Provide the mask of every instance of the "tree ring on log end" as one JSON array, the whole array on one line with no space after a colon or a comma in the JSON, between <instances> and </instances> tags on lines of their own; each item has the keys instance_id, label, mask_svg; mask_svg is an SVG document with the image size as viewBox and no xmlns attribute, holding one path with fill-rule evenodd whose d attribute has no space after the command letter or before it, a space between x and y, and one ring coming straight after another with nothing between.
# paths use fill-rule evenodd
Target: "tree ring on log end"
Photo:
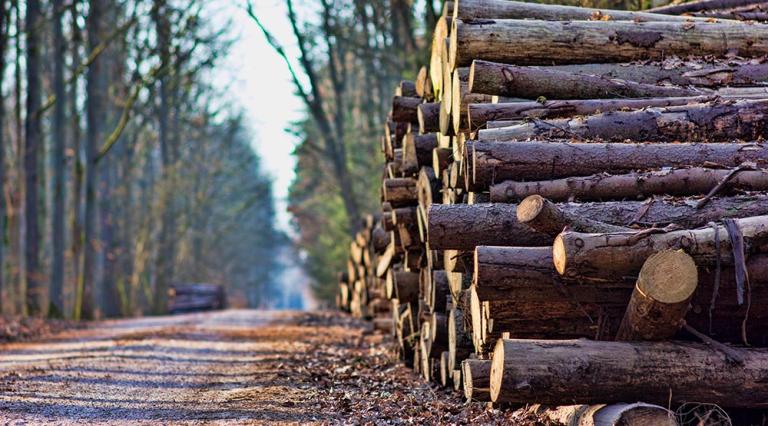
<instances>
[{"instance_id":1,"label":"tree ring on log end","mask_svg":"<svg viewBox=\"0 0 768 426\"><path fill-rule=\"evenodd\" d=\"M691 298L698 285L698 274L696 265L692 258L680 250L674 251L665 251L657 253L647 259L640 273L636 288L647 296L659 302L667 304L675 304L685 302Z\"/></svg>"}]
</instances>

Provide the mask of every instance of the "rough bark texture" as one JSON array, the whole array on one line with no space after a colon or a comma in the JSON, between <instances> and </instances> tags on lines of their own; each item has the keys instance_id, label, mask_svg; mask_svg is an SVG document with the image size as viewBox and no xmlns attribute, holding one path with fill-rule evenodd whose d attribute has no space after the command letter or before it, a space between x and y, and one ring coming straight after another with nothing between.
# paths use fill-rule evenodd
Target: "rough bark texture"
<instances>
[{"instance_id":1,"label":"rough bark texture","mask_svg":"<svg viewBox=\"0 0 768 426\"><path fill-rule=\"evenodd\" d=\"M476 245L492 245L539 246L551 243L551 237L533 230L529 227L519 224L516 217L516 206L511 204L440 205L434 204L429 207L428 218L428 238L431 249L473 250Z\"/></svg>"},{"instance_id":2,"label":"rough bark texture","mask_svg":"<svg viewBox=\"0 0 768 426\"><path fill-rule=\"evenodd\" d=\"M542 119L549 119L594 114L620 110L630 110L651 107L662 107L683 105L706 102L714 99L709 96L697 96L693 97L634 99L603 99L581 100L553 100L488 104L469 104L467 111L471 131L476 131L480 129L506 127L520 123L504 123L504 121L515 121L535 118ZM499 122L491 126L490 122Z\"/></svg>"},{"instance_id":3,"label":"rough bark texture","mask_svg":"<svg viewBox=\"0 0 768 426\"><path fill-rule=\"evenodd\" d=\"M616 339L622 341L643 340L658 341L672 338L682 326L690 305L689 303L698 285L698 273L693 258L681 251L662 251L651 256L646 260L639 274L637 283L618 331Z\"/></svg>"},{"instance_id":4,"label":"rough bark texture","mask_svg":"<svg viewBox=\"0 0 768 426\"><path fill-rule=\"evenodd\" d=\"M718 101L710 103L660 108L650 108L638 111L614 111L591 116L568 119L556 119L545 121L536 121L506 128L479 131L479 138L489 140L522 140L541 137L558 138L593 139L619 142L629 140L640 142L651 141L712 141L753 140L764 138L768 133L768 101Z\"/></svg>"},{"instance_id":5,"label":"rough bark texture","mask_svg":"<svg viewBox=\"0 0 768 426\"><path fill-rule=\"evenodd\" d=\"M442 107L440 102L434 103L423 103L418 106L417 117L419 126L419 130L421 134L437 132L440 130L440 110Z\"/></svg>"},{"instance_id":6,"label":"rough bark texture","mask_svg":"<svg viewBox=\"0 0 768 426\"><path fill-rule=\"evenodd\" d=\"M718 169L698 167L645 172L636 172L619 175L600 174L583 177L570 177L562 179L529 182L507 181L490 187L491 202L515 202L535 194L553 201L564 201L573 199L584 200L611 200L634 199L663 194L681 196L707 194L733 172L727 169ZM768 191L768 170L744 170L736 173L721 187L720 193L726 193L733 190L754 191Z\"/></svg>"},{"instance_id":7,"label":"rough bark texture","mask_svg":"<svg viewBox=\"0 0 768 426\"><path fill-rule=\"evenodd\" d=\"M553 260L559 273L568 277L584 276L589 277L602 277L633 276L639 272L645 260L653 254L666 250L676 250L681 249L693 257L698 265L714 265L718 259L725 265L733 264L733 246L724 226L666 232L651 232L645 231L605 234L589 234L566 231L555 239L553 250ZM745 249L748 253L757 249L768 241L768 215L736 219L744 238Z\"/></svg>"},{"instance_id":8,"label":"rough bark texture","mask_svg":"<svg viewBox=\"0 0 768 426\"><path fill-rule=\"evenodd\" d=\"M530 99L546 98L551 99L591 99L614 98L645 98L698 96L706 93L701 89L638 83L634 81L584 74L577 74L545 67L527 67L477 60L472 63L469 74L468 90L473 93L480 93L492 95Z\"/></svg>"},{"instance_id":9,"label":"rough bark texture","mask_svg":"<svg viewBox=\"0 0 768 426\"><path fill-rule=\"evenodd\" d=\"M392 104L392 120L396 122L401 122L418 124L418 117L417 108L422 102L421 98L398 96L394 96Z\"/></svg>"},{"instance_id":10,"label":"rough bark texture","mask_svg":"<svg viewBox=\"0 0 768 426\"><path fill-rule=\"evenodd\" d=\"M461 364L463 380L464 395L468 401L485 402L491 401L490 394L490 382L491 360L469 359L465 359Z\"/></svg>"},{"instance_id":11,"label":"rough bark texture","mask_svg":"<svg viewBox=\"0 0 768 426\"><path fill-rule=\"evenodd\" d=\"M756 0L699 0L680 4L675 4L657 7L650 10L654 13L659 14L678 15L709 10L724 9L754 4Z\"/></svg>"},{"instance_id":12,"label":"rough bark texture","mask_svg":"<svg viewBox=\"0 0 768 426\"><path fill-rule=\"evenodd\" d=\"M640 400L664 405L692 401L717 404L726 407L766 407L766 402L762 397L768 390L764 373L768 365L768 353L763 349L740 349L745 358L744 365L731 363L723 353L701 344L674 342L600 342L585 340L555 341L531 341L504 339L498 341L494 351L491 375L491 394L494 401L500 402L558 404L566 400L579 404L608 403Z\"/></svg>"},{"instance_id":13,"label":"rough bark texture","mask_svg":"<svg viewBox=\"0 0 768 426\"><path fill-rule=\"evenodd\" d=\"M553 21L569 21L608 20L646 22L657 21L682 21L688 18L670 15L609 9L599 9L560 5L541 4L503 0L461 0L454 6L453 18L462 20L503 19L523 19Z\"/></svg>"},{"instance_id":14,"label":"rough bark texture","mask_svg":"<svg viewBox=\"0 0 768 426\"><path fill-rule=\"evenodd\" d=\"M680 426L674 413L658 405L637 402L632 404L622 403L614 404L578 405L551 407L534 406L531 411L539 417L564 425L621 426L625 425L640 426Z\"/></svg>"},{"instance_id":15,"label":"rough bark texture","mask_svg":"<svg viewBox=\"0 0 768 426\"><path fill-rule=\"evenodd\" d=\"M562 209L550 201L538 195L533 195L523 200L519 205L517 211L517 218L520 223L529 226L533 229L551 236L556 236L566 228L573 231L582 232L598 233L631 231L631 229L626 227L614 225L592 219L588 217L570 213Z\"/></svg>"},{"instance_id":16,"label":"rough bark texture","mask_svg":"<svg viewBox=\"0 0 768 426\"><path fill-rule=\"evenodd\" d=\"M448 367L452 370L459 368L462 361L469 357L472 352L473 347L472 345L471 336L466 333L464 322L464 315L461 309L455 308L448 311L448 353L449 351Z\"/></svg>"},{"instance_id":17,"label":"rough bark texture","mask_svg":"<svg viewBox=\"0 0 768 426\"><path fill-rule=\"evenodd\" d=\"M627 173L639 168L650 169L655 168L696 166L712 163L725 167L734 167L748 161L755 162L759 168L768 166L768 147L755 144L712 143L708 144L682 143L660 144L539 142L501 142L467 141L465 147L466 187L472 191L484 191L495 183L507 180L539 180L561 178L573 176L588 176L599 172L614 173Z\"/></svg>"},{"instance_id":18,"label":"rough bark texture","mask_svg":"<svg viewBox=\"0 0 768 426\"><path fill-rule=\"evenodd\" d=\"M416 204L417 200L416 180L411 178L396 178L392 179L385 179L383 183L383 196L384 200L390 203L394 207L413 205Z\"/></svg>"},{"instance_id":19,"label":"rough bark texture","mask_svg":"<svg viewBox=\"0 0 768 426\"><path fill-rule=\"evenodd\" d=\"M452 24L450 53L451 63L456 67L468 66L476 59L521 65L541 65L606 62L625 62L642 59L661 59L671 55L686 56L690 54L722 56L733 53L743 57L757 57L768 53L768 28L738 23L653 22L641 23L622 21L593 22L585 21L562 22L523 20L494 20L468 21L455 20Z\"/></svg>"}]
</instances>

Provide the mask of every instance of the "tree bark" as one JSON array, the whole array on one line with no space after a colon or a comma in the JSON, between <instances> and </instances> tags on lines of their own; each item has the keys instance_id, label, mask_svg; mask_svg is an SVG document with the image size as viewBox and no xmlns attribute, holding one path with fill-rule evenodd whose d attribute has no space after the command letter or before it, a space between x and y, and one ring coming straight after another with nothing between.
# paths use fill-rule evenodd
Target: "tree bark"
<instances>
[{"instance_id":1,"label":"tree bark","mask_svg":"<svg viewBox=\"0 0 768 426\"><path fill-rule=\"evenodd\" d=\"M431 103L422 103L417 108L417 116L419 127L419 132L422 134L434 133L440 131L440 111L443 105L439 102L435 102Z\"/></svg>"},{"instance_id":2,"label":"tree bark","mask_svg":"<svg viewBox=\"0 0 768 426\"><path fill-rule=\"evenodd\" d=\"M447 309L447 299L450 295L450 290L446 271L442 270L434 270L432 273L432 279L429 294L425 295L428 299L428 304L432 311L436 313L445 314Z\"/></svg>"},{"instance_id":3,"label":"tree bark","mask_svg":"<svg viewBox=\"0 0 768 426\"><path fill-rule=\"evenodd\" d=\"M614 111L591 116L568 119L556 119L545 121L536 121L506 128L478 131L478 138L488 140L523 140L543 137L558 138L592 139L619 142L629 140L640 142L663 142L686 141L717 142L730 141L738 139L750 141L765 138L768 133L768 101L741 101L737 102L717 101L710 103L647 109L636 111Z\"/></svg>"},{"instance_id":4,"label":"tree bark","mask_svg":"<svg viewBox=\"0 0 768 426\"><path fill-rule=\"evenodd\" d=\"M533 195L538 195L551 201L584 200L612 200L635 199L658 195L688 196L708 193L724 182L718 193L727 193L735 190L744 191L768 191L768 172L764 170L747 170L739 171L726 181L723 180L731 174L733 170L693 167L689 168L643 172L633 172L621 175L600 174L584 177L572 177L554 180L525 182L507 181L490 187L491 201L500 203L515 202Z\"/></svg>"},{"instance_id":5,"label":"tree bark","mask_svg":"<svg viewBox=\"0 0 768 426\"><path fill-rule=\"evenodd\" d=\"M448 353L449 351L448 367L452 370L460 369L460 365L472 352L473 348L471 336L466 333L464 324L463 311L457 308L453 308L448 313Z\"/></svg>"},{"instance_id":6,"label":"tree bark","mask_svg":"<svg viewBox=\"0 0 768 426\"><path fill-rule=\"evenodd\" d=\"M6 281L6 243L8 235L6 230L7 226L6 203L6 169L5 165L6 157L6 146L11 145L10 141L7 141L5 132L0 132L0 294L5 291ZM8 37L11 24L11 9L4 0L0 5L0 87L3 87L6 68L6 56L8 44ZM5 102L0 102L0 129L5 129L6 121L6 107ZM0 314L9 306L0 299Z\"/></svg>"},{"instance_id":7,"label":"tree bark","mask_svg":"<svg viewBox=\"0 0 768 426\"><path fill-rule=\"evenodd\" d=\"M736 349L745 355L744 365L734 364L721 352L701 344L677 342L601 342L585 340L533 341L502 339L497 342L493 355L490 385L492 399L497 402L558 404L566 400L577 404L610 403L642 400L663 405L688 402L711 403L726 407L766 407L766 402L760 396L768 392L762 373L768 366L768 355L764 349Z\"/></svg>"},{"instance_id":8,"label":"tree bark","mask_svg":"<svg viewBox=\"0 0 768 426\"><path fill-rule=\"evenodd\" d=\"M729 235L724 226L719 225L716 229L712 227L697 229L655 233L646 231L600 234L589 234L567 231L560 234L555 240L553 250L553 259L558 273L568 277L610 277L635 276L641 269L644 261L653 254L666 250L683 250L695 259L697 265L713 265L719 260L724 265L733 265L733 249ZM741 219L735 219L742 232L746 251L752 253L768 242L768 216L755 216ZM719 244L715 241L719 238Z\"/></svg>"},{"instance_id":9,"label":"tree bark","mask_svg":"<svg viewBox=\"0 0 768 426\"><path fill-rule=\"evenodd\" d=\"M464 395L467 401L483 402L487 402L491 401L490 388L491 360L469 359L465 359L461 364L463 381Z\"/></svg>"},{"instance_id":10,"label":"tree bark","mask_svg":"<svg viewBox=\"0 0 768 426\"><path fill-rule=\"evenodd\" d=\"M465 147L466 187L471 191L484 191L495 183L507 180L539 180L592 175L598 172L621 173L631 172L641 167L647 169L666 167L677 167L698 166L712 162L722 167L735 167L747 161L755 162L759 168L768 165L768 148L754 144L719 143L703 144L690 143L646 144L619 143L518 142L514 143L504 142L467 141Z\"/></svg>"},{"instance_id":11,"label":"tree bark","mask_svg":"<svg viewBox=\"0 0 768 426\"><path fill-rule=\"evenodd\" d=\"M383 197L385 201L390 203L394 208L408 206L416 204L417 200L416 180L411 178L395 178L393 179L385 179L382 186L383 192Z\"/></svg>"},{"instance_id":12,"label":"tree bark","mask_svg":"<svg viewBox=\"0 0 768 426\"><path fill-rule=\"evenodd\" d=\"M53 9L56 14L53 25L54 29L54 75L53 82L56 101L54 106L52 154L53 166L52 254L51 277L49 295L50 303L48 315L52 317L62 317L64 312L63 297L65 241L65 223L66 217L64 204L66 199L65 190L65 169L66 165L65 150L67 143L67 131L65 126L67 101L64 77L64 56L66 49L62 25L63 14L57 12L63 8L63 0L53 0Z\"/></svg>"},{"instance_id":13,"label":"tree bark","mask_svg":"<svg viewBox=\"0 0 768 426\"><path fill-rule=\"evenodd\" d=\"M394 96L392 104L392 120L396 122L405 122L414 124L418 124L418 106L424 101L420 98L398 96Z\"/></svg>"},{"instance_id":14,"label":"tree bark","mask_svg":"<svg viewBox=\"0 0 768 426\"><path fill-rule=\"evenodd\" d=\"M578 74L546 67L530 67L502 64L479 60L474 60L469 71L468 91L474 93L529 99L537 99L541 97L548 99L588 99L681 97L707 95L712 93L701 89L638 83L634 81L586 74Z\"/></svg>"},{"instance_id":15,"label":"tree bark","mask_svg":"<svg viewBox=\"0 0 768 426\"><path fill-rule=\"evenodd\" d=\"M662 6L650 9L654 13L659 14L676 15L711 10L733 8L753 4L757 2L754 0L700 0L679 4L674 4Z\"/></svg>"},{"instance_id":16,"label":"tree bark","mask_svg":"<svg viewBox=\"0 0 768 426\"><path fill-rule=\"evenodd\" d=\"M489 104L469 104L467 111L467 119L473 132L481 129L506 127L521 123L515 123L504 126L500 123L490 126L489 122L512 121L534 119L549 119L587 115L623 110L633 110L650 107L662 107L684 105L706 102L715 98L707 96L697 96L695 97L667 98L635 99L603 99L581 100L545 100L541 102L520 102Z\"/></svg>"},{"instance_id":17,"label":"tree bark","mask_svg":"<svg viewBox=\"0 0 768 426\"><path fill-rule=\"evenodd\" d=\"M566 228L578 232L599 233L632 231L631 228L609 224L565 211L550 201L538 195L533 195L526 198L517 206L517 218L520 223L526 225L539 232L555 237Z\"/></svg>"},{"instance_id":18,"label":"tree bark","mask_svg":"<svg viewBox=\"0 0 768 426\"><path fill-rule=\"evenodd\" d=\"M623 341L643 340L650 341L666 340L672 338L683 325L685 316L689 309L691 299L698 286L698 271L695 263L690 256L681 251L662 251L651 256L647 259L639 273L638 280L617 333L616 340Z\"/></svg>"},{"instance_id":19,"label":"tree bark","mask_svg":"<svg viewBox=\"0 0 768 426\"><path fill-rule=\"evenodd\" d=\"M647 22L673 21L682 22L688 17L683 17L653 13L608 9L599 9L561 5L541 4L504 0L460 0L454 7L453 18L468 21L473 20L496 19L520 19L554 21L584 21L597 20Z\"/></svg>"},{"instance_id":20,"label":"tree bark","mask_svg":"<svg viewBox=\"0 0 768 426\"><path fill-rule=\"evenodd\" d=\"M437 147L438 139L435 133L430 134L406 136L404 140L403 154L404 158L404 164L408 166L403 169L414 174L419 172L421 167L432 165L432 151ZM416 170L413 169L415 165Z\"/></svg>"},{"instance_id":21,"label":"tree bark","mask_svg":"<svg viewBox=\"0 0 768 426\"><path fill-rule=\"evenodd\" d=\"M393 275L395 290L396 290L395 295L400 304L409 304L412 306L417 306L419 295L419 274L411 272L401 271L395 271Z\"/></svg>"},{"instance_id":22,"label":"tree bark","mask_svg":"<svg viewBox=\"0 0 768 426\"><path fill-rule=\"evenodd\" d=\"M722 56L734 53L742 57L758 57L768 53L768 29L741 23L650 22L640 23L625 21L574 21L498 20L466 21L456 20L452 23L450 51L451 64L454 68L468 66L476 59L521 65L543 65L604 62L625 62L644 59L658 60L672 55L685 56L692 54Z\"/></svg>"},{"instance_id":23,"label":"tree bark","mask_svg":"<svg viewBox=\"0 0 768 426\"><path fill-rule=\"evenodd\" d=\"M428 240L431 249L473 250L476 246L483 245L518 246L543 246L551 243L551 237L535 231L529 227L518 223L516 215L516 206L512 204L484 204L466 205L462 204L446 205L433 204L429 207L428 216Z\"/></svg>"},{"instance_id":24,"label":"tree bark","mask_svg":"<svg viewBox=\"0 0 768 426\"><path fill-rule=\"evenodd\" d=\"M39 0L27 0L25 26L27 91L25 129L24 162L24 186L25 200L24 207L26 228L25 233L25 270L27 285L26 305L28 314L34 316L44 313L43 301L45 296L44 279L40 261L39 194L40 183L39 170L39 156L43 146L43 139L41 118L39 112L41 106L40 31L40 24L43 14Z\"/></svg>"}]
</instances>

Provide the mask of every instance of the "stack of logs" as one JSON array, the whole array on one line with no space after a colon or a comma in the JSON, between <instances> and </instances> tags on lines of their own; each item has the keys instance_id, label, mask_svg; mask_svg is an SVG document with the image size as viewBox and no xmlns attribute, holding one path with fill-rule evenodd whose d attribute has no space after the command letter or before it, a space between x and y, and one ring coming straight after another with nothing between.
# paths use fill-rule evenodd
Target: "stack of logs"
<instances>
[{"instance_id":1,"label":"stack of logs","mask_svg":"<svg viewBox=\"0 0 768 426\"><path fill-rule=\"evenodd\" d=\"M690 401L730 408L765 408L768 399L768 330L761 322L768 317L768 146L762 144L768 132L768 25L738 20L759 18L760 8L742 0L705 0L641 13L493 0L449 1L435 29L429 66L421 69L415 82L403 81L397 89L381 143L386 160L381 191L382 211L368 217L351 245L347 271L340 275L339 306L394 333L404 362L428 379L462 391L469 400L519 405L536 404L540 415L558 421L582 420L615 424L641 418L649 424L676 424L668 409Z\"/></svg>"}]
</instances>

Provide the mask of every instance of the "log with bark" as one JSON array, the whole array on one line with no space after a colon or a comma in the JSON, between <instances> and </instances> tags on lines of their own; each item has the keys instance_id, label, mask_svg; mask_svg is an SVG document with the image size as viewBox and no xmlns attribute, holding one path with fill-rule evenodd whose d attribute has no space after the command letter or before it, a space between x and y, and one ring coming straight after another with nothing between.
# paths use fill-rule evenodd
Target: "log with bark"
<instances>
[{"instance_id":1,"label":"log with bark","mask_svg":"<svg viewBox=\"0 0 768 426\"><path fill-rule=\"evenodd\" d=\"M417 180L410 178L394 178L390 179L385 179L383 182L382 189L383 199L394 207L408 206L416 204L418 199L416 184Z\"/></svg>"},{"instance_id":2,"label":"log with bark","mask_svg":"<svg viewBox=\"0 0 768 426\"><path fill-rule=\"evenodd\" d=\"M465 331L463 312L461 309L455 308L448 311L448 352L449 354L448 365L451 370L458 369L462 361L469 357L472 352L473 348L471 337L471 330L469 334Z\"/></svg>"},{"instance_id":3,"label":"log with bark","mask_svg":"<svg viewBox=\"0 0 768 426\"><path fill-rule=\"evenodd\" d=\"M467 401L486 402L491 401L490 386L491 360L467 359L461 362L464 394Z\"/></svg>"},{"instance_id":4,"label":"log with bark","mask_svg":"<svg viewBox=\"0 0 768 426\"><path fill-rule=\"evenodd\" d=\"M675 4L671 4L657 7L650 9L651 13L673 15L679 15L710 10L724 9L744 6L756 3L756 0L697 0L689 2Z\"/></svg>"},{"instance_id":5,"label":"log with bark","mask_svg":"<svg viewBox=\"0 0 768 426\"><path fill-rule=\"evenodd\" d=\"M768 405L763 397L768 391L764 372L768 366L768 354L765 349L734 349L743 355L743 363L735 363L724 353L706 345L680 342L616 342L580 340L526 340L500 339L494 349L490 380L491 398L497 402L558 404L567 401L578 404L609 403L640 400L663 405L688 402L711 403L726 407L743 407L760 408Z\"/></svg>"},{"instance_id":6,"label":"log with bark","mask_svg":"<svg viewBox=\"0 0 768 426\"><path fill-rule=\"evenodd\" d=\"M679 426L675 413L658 405L637 402L635 403L599 404L593 405L576 405L553 407L546 407L538 405L531 406L527 411L540 418L548 420L557 424L571 425L616 426L630 425L643 426Z\"/></svg>"},{"instance_id":7,"label":"log with bark","mask_svg":"<svg viewBox=\"0 0 768 426\"><path fill-rule=\"evenodd\" d=\"M509 19L510 20L453 21L450 33L450 64L454 67L468 67L474 59L521 65L541 65L610 62L625 62L643 59L661 59L671 55L686 56L693 53L698 55L756 57L768 54L768 27L743 23L675 22L585 21L565 22Z\"/></svg>"},{"instance_id":8,"label":"log with bark","mask_svg":"<svg viewBox=\"0 0 768 426\"><path fill-rule=\"evenodd\" d=\"M639 83L634 81L583 74L578 74L546 67L529 67L474 60L469 72L468 87L469 92L528 99L536 99L543 97L549 99L584 99L629 98L685 97L707 95L709 90Z\"/></svg>"},{"instance_id":9,"label":"log with bark","mask_svg":"<svg viewBox=\"0 0 768 426\"><path fill-rule=\"evenodd\" d=\"M572 231L594 233L623 232L632 230L631 228L607 223L567 211L548 200L538 195L533 195L526 198L518 205L517 212L518 222L530 227L535 230L551 236L556 236L566 228Z\"/></svg>"},{"instance_id":10,"label":"log with bark","mask_svg":"<svg viewBox=\"0 0 768 426\"><path fill-rule=\"evenodd\" d=\"M617 175L603 174L581 177L571 177L553 180L520 182L516 181L506 181L490 187L491 202L515 202L535 194L553 201L580 200L615 200L644 198L656 195L665 195L684 196L710 193L713 189L718 188L718 194L724 194L734 191L768 191L768 170L736 169L722 169L699 167L677 169L667 169L645 172L635 172Z\"/></svg>"},{"instance_id":11,"label":"log with bark","mask_svg":"<svg viewBox=\"0 0 768 426\"><path fill-rule=\"evenodd\" d=\"M442 107L440 102L435 102L433 103L426 103L420 104L417 108L417 118L419 126L419 133L424 134L438 132L440 131L440 110Z\"/></svg>"},{"instance_id":12,"label":"log with bark","mask_svg":"<svg viewBox=\"0 0 768 426\"><path fill-rule=\"evenodd\" d=\"M717 142L740 140L757 140L765 138L768 134L768 100L744 101L733 101L721 100L707 103L659 108L651 108L635 111L614 111L590 116L565 119L539 120L505 128L482 130L478 132L478 138L489 140L521 140L541 138L565 138L601 140L619 142L629 140L640 142L708 141Z\"/></svg>"},{"instance_id":13,"label":"log with bark","mask_svg":"<svg viewBox=\"0 0 768 426\"><path fill-rule=\"evenodd\" d=\"M671 339L682 328L690 303L698 284L698 272L694 260L682 251L670 251L658 252L647 259L639 273L638 280L617 333L616 340L625 341L641 340L654 341Z\"/></svg>"},{"instance_id":14,"label":"log with bark","mask_svg":"<svg viewBox=\"0 0 768 426\"><path fill-rule=\"evenodd\" d=\"M471 131L488 128L498 128L516 125L518 120L535 119L550 119L595 114L621 110L634 110L649 107L663 107L684 105L707 102L715 99L710 96L696 96L694 97L634 99L602 99L580 100L550 100L489 104L469 104L467 110L467 118ZM499 122L490 126L490 122ZM503 121L515 121L512 123L507 123Z\"/></svg>"},{"instance_id":15,"label":"log with bark","mask_svg":"<svg viewBox=\"0 0 768 426\"><path fill-rule=\"evenodd\" d=\"M711 163L724 167L736 167L745 162L753 162L760 168L768 167L768 148L760 144L713 143L706 144L688 143L660 143L656 144L610 143L530 142L506 142L466 141L464 157L467 181L465 186L472 191L485 191L493 184L507 180L539 180L592 175L599 172L614 173L625 173L640 169L699 166Z\"/></svg>"},{"instance_id":16,"label":"log with bark","mask_svg":"<svg viewBox=\"0 0 768 426\"><path fill-rule=\"evenodd\" d=\"M392 103L392 120L396 122L418 124L418 114L417 110L419 105L424 101L421 98L400 96L394 96Z\"/></svg>"},{"instance_id":17,"label":"log with bark","mask_svg":"<svg viewBox=\"0 0 768 426\"><path fill-rule=\"evenodd\" d=\"M553 261L559 274L572 278L580 276L593 277L609 277L636 276L647 258L660 251L681 249L693 257L697 265L714 265L719 262L724 265L734 265L734 249L726 227L721 224L704 228L669 231L659 229L643 230L631 232L590 234L566 231L556 237L553 249ZM746 254L758 251L768 242L768 216L755 216L733 220L743 236L743 244Z\"/></svg>"},{"instance_id":18,"label":"log with bark","mask_svg":"<svg viewBox=\"0 0 768 426\"><path fill-rule=\"evenodd\" d=\"M421 98L421 96L417 93L415 81L402 80L397 87L395 92L395 96L407 97L414 98Z\"/></svg>"},{"instance_id":19,"label":"log with bark","mask_svg":"<svg viewBox=\"0 0 768 426\"><path fill-rule=\"evenodd\" d=\"M603 21L611 20L618 21L653 22L665 21L682 22L689 18L663 14L610 9L600 9L562 5L532 3L504 0L460 0L455 2L453 10L453 19L470 20L501 19L521 19L555 21L588 21L592 20Z\"/></svg>"}]
</instances>

